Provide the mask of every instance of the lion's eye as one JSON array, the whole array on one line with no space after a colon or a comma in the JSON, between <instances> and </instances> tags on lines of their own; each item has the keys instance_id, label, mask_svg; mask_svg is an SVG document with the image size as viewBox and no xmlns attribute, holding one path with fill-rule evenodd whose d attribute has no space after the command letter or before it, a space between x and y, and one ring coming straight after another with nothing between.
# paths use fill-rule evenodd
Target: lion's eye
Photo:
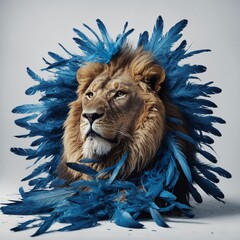
<instances>
[{"instance_id":1,"label":"lion's eye","mask_svg":"<svg viewBox=\"0 0 240 240\"><path fill-rule=\"evenodd\" d=\"M122 91L117 91L114 97L119 99L120 98L124 98L126 95L126 93Z\"/></svg>"},{"instance_id":2,"label":"lion's eye","mask_svg":"<svg viewBox=\"0 0 240 240\"><path fill-rule=\"evenodd\" d=\"M89 92L85 94L86 98L88 99L92 99L93 95L93 92Z\"/></svg>"}]
</instances>

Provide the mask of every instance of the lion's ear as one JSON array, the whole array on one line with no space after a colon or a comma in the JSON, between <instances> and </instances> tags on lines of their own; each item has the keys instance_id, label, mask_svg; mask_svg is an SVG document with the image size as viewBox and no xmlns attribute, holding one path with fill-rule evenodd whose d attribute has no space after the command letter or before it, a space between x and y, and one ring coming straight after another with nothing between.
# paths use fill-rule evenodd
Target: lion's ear
<instances>
[{"instance_id":1,"label":"lion's ear","mask_svg":"<svg viewBox=\"0 0 240 240\"><path fill-rule=\"evenodd\" d=\"M165 79L165 72L163 68L156 64L152 66L143 71L142 77L142 81L146 83L151 89L157 92L160 90L161 86L161 85Z\"/></svg>"}]
</instances>

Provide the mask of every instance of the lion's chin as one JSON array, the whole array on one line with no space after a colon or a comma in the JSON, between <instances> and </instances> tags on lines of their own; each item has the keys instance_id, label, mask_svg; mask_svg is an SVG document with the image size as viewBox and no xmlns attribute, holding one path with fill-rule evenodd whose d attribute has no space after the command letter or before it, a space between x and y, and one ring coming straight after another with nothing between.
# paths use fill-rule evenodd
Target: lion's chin
<instances>
[{"instance_id":1,"label":"lion's chin","mask_svg":"<svg viewBox=\"0 0 240 240\"><path fill-rule=\"evenodd\" d=\"M112 148L112 144L105 140L99 137L93 137L95 138L89 137L88 137L83 144L83 154L84 158L98 158L108 154L111 150Z\"/></svg>"}]
</instances>

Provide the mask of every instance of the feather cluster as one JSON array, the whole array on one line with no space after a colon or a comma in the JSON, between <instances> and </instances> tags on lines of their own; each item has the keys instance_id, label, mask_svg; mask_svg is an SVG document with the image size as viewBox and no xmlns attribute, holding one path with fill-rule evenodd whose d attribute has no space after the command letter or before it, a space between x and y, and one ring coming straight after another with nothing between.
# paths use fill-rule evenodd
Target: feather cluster
<instances>
[{"instance_id":1,"label":"feather cluster","mask_svg":"<svg viewBox=\"0 0 240 240\"><path fill-rule=\"evenodd\" d=\"M221 134L213 124L226 122L222 119L212 115L216 105L209 100L210 96L221 92L220 88L213 86L211 82L203 84L198 82L197 74L206 71L206 67L199 65L179 64L180 61L196 54L210 51L207 49L188 52L186 48L187 44L185 40L180 43L178 47L173 47L182 36L182 31L187 24L187 20L182 20L175 25L164 35L163 30L163 20L160 16L156 21L151 38L147 31L139 35L138 45L151 53L156 61L163 67L166 73L166 89L171 100L179 109L189 124L189 134L173 131L167 133L156 156L158 160L152 169L145 171L140 178L124 181L118 180L117 176L128 155L126 152L119 162L113 166L98 172L80 163L95 161L91 159L82 159L79 164L69 162L68 167L91 176L92 180L80 180L72 183L67 187L61 187L65 181L57 178L57 168L61 160L63 149L62 141L63 131L63 125L69 110L69 103L75 100L77 87L76 72L85 62L95 62L108 63L114 55L118 53L127 41L128 35L132 33L133 29L127 30L127 22L122 32L113 41L102 21L96 20L101 36L84 23L85 28L93 35L94 41L81 31L74 29L77 36L74 40L82 52L78 55L70 52L60 45L69 57L65 58L49 51L49 56L53 59L51 63L44 59L47 67L42 70L53 72L53 77L46 80L34 73L31 69L27 68L28 75L36 81L35 85L26 90L26 95L33 95L40 91L41 97L38 104L31 104L19 106L13 109L14 113L26 114L26 116L15 121L17 125L28 130L28 134L17 136L18 138L35 137L30 149L12 148L13 153L23 156L28 160L34 160L35 169L22 180L29 183L31 190L27 193L20 187L21 200L6 204L1 209L4 214L25 215L39 215L33 219L20 224L11 230L18 231L33 227L38 227L35 236L45 233L55 222L68 224L58 231L68 231L91 227L95 226L99 220L108 218L120 226L134 228L142 228L143 224L139 223L139 216L144 212L148 213L159 226L168 227L162 215L176 208L189 217L194 217L190 207L176 200L173 190L179 178L180 174L184 174L188 182L190 193L197 203L202 202L202 197L195 186L197 185L207 194L220 201L225 197L215 183L219 182L217 175L230 178L232 174L221 168L201 161L200 156L214 164L218 161L211 153L203 148L212 149L213 140L209 135L221 136ZM189 142L194 146L197 154L195 158L189 164L176 140L177 137ZM182 124L181 120L167 116L166 120L175 124ZM99 175L112 172L109 179L99 179ZM162 203L159 207L154 200L159 197Z\"/></svg>"}]
</instances>

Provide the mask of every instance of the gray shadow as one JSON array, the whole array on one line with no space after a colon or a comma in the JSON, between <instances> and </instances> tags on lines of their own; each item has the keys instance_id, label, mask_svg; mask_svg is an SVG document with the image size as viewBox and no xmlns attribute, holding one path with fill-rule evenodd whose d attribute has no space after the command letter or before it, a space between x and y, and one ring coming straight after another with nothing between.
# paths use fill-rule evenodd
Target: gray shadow
<instances>
[{"instance_id":1,"label":"gray shadow","mask_svg":"<svg viewBox=\"0 0 240 240\"><path fill-rule=\"evenodd\" d=\"M240 217L240 201L238 201L235 199L229 199L224 203L216 201L218 200L208 198L204 200L203 203L199 204L194 203L192 204L193 208L193 212L195 216L195 218L200 219L208 218L226 217L230 216L239 215Z\"/></svg>"}]
</instances>

